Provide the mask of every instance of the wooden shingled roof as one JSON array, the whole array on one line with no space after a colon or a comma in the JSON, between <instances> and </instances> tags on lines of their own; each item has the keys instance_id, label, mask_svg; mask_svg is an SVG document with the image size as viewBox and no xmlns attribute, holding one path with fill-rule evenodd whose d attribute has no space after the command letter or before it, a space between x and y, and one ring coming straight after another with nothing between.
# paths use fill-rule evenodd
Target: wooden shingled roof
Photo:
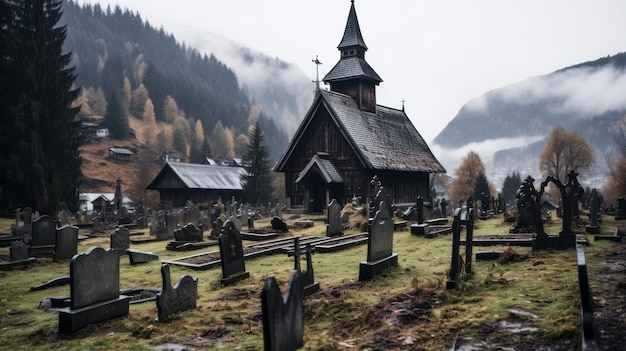
<instances>
[{"instance_id":1,"label":"wooden shingled roof","mask_svg":"<svg viewBox=\"0 0 626 351\"><path fill-rule=\"evenodd\" d=\"M363 163L365 168L384 170L405 171L435 173L446 173L445 168L441 165L404 111L378 105L376 113L365 112L360 110L354 100L349 96L340 93L329 91L320 91L309 111L276 167L276 171L282 171L296 145L308 128L315 124L310 121L315 117L317 109L323 107L327 108L332 118L340 129L344 130L348 141Z\"/></svg>"}]
</instances>

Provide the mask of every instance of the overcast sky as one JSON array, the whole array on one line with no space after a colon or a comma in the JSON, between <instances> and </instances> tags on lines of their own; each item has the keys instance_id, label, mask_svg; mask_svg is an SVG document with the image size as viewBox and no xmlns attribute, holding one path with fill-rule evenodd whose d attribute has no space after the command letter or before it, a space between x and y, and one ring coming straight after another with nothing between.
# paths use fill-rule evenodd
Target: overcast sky
<instances>
[{"instance_id":1,"label":"overcast sky","mask_svg":"<svg viewBox=\"0 0 626 351\"><path fill-rule=\"evenodd\" d=\"M626 51L626 0L526 0L522 1L492 0L457 1L437 0L356 0L355 5L360 26L368 51L365 58L383 79L377 90L378 103L400 109L405 99L405 111L427 142L431 142L465 103L488 91L534 76L547 74L561 68ZM338 45L342 36L350 6L350 0L116 0L78 0L79 4L101 2L104 9L108 3L135 11L157 28L161 26L179 40L190 42L176 32L184 26L220 35L272 57L276 57L300 67L304 73L315 79L315 65L311 62L317 54L321 63L320 78L324 76L339 59Z\"/></svg>"}]
</instances>

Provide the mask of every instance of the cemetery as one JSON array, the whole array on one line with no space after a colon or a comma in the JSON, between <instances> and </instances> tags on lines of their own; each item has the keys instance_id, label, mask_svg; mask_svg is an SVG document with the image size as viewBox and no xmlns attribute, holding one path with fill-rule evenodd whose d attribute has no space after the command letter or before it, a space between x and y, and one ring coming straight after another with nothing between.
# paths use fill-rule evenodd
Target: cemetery
<instances>
[{"instance_id":1,"label":"cemetery","mask_svg":"<svg viewBox=\"0 0 626 351\"><path fill-rule=\"evenodd\" d=\"M186 208L150 214L147 228L132 219L130 224L93 223L104 228L95 236L92 228L74 222L59 226L52 217L24 218L0 221L0 232L6 238L25 233L36 238L2 245L0 253L2 279L0 321L2 338L15 349L113 349L120 348L155 350L183 349L266 350L280 349L343 350L359 349L442 350L513 348L563 350L591 349L589 345L618 343L622 340L626 251L620 240L603 240L608 236L621 239L626 233L626 223L609 214L590 215L591 208L578 213L590 222L569 227L578 245L570 245L570 239L562 239L563 219L557 215L535 227L549 247L537 247L535 233L508 233L515 226L500 212L481 219L480 206L471 199L454 207L451 214L443 218L417 200L417 214L387 206L384 187L380 185L370 206L376 214L352 203L340 208L332 201L324 214L292 214L269 211L264 215L254 214L254 227L269 228L279 220L288 230L267 238L247 237L249 227L241 222L241 212L231 212L223 223L213 214ZM192 252L167 249L172 241L211 243ZM159 240L153 226L160 228L168 221L177 225ZM215 221L221 226L217 239L210 236ZM423 226L421 234L413 232L414 225ZM427 235L433 225L440 234Z\"/></svg>"}]
</instances>

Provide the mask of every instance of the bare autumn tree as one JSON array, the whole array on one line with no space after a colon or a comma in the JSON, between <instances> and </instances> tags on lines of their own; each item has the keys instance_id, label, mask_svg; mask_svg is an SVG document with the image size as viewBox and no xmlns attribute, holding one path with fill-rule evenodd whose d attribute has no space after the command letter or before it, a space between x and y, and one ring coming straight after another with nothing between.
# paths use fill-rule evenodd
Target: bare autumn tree
<instances>
[{"instance_id":1,"label":"bare autumn tree","mask_svg":"<svg viewBox=\"0 0 626 351\"><path fill-rule=\"evenodd\" d=\"M579 173L589 169L594 162L594 157L591 148L585 139L577 131L567 132L561 125L557 125L550 134L547 144L539 156L539 169L544 177L551 175L557 178L564 184L567 180L567 174L573 170Z\"/></svg>"},{"instance_id":2,"label":"bare autumn tree","mask_svg":"<svg viewBox=\"0 0 626 351\"><path fill-rule=\"evenodd\" d=\"M477 179L482 174L486 173L485 167L479 155L475 151L470 151L463 159L460 165L454 170L454 178L452 181L448 190L448 195L451 200L458 201L465 201L469 196L474 194Z\"/></svg>"}]
</instances>

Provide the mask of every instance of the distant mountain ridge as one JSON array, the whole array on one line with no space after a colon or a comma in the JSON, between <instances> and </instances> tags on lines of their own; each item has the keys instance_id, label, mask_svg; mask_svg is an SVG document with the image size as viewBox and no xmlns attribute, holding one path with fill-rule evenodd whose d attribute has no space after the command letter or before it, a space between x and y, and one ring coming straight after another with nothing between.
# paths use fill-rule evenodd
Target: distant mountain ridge
<instances>
[{"instance_id":1,"label":"distant mountain ridge","mask_svg":"<svg viewBox=\"0 0 626 351\"><path fill-rule=\"evenodd\" d=\"M556 125L560 124L568 130L577 130L595 150L596 164L591 176L599 176L606 171L616 153L611 129L626 113L626 52L614 55L560 69L547 75L533 77L501 88L492 90L465 104L458 113L434 139L435 146L450 152L472 148L484 157L488 154L489 160L482 159L491 166L492 176L502 176L502 172L521 171L525 173L537 173L537 157L545 144L545 139ZM450 164L453 160L444 161L449 169L455 169Z\"/></svg>"}]
</instances>

